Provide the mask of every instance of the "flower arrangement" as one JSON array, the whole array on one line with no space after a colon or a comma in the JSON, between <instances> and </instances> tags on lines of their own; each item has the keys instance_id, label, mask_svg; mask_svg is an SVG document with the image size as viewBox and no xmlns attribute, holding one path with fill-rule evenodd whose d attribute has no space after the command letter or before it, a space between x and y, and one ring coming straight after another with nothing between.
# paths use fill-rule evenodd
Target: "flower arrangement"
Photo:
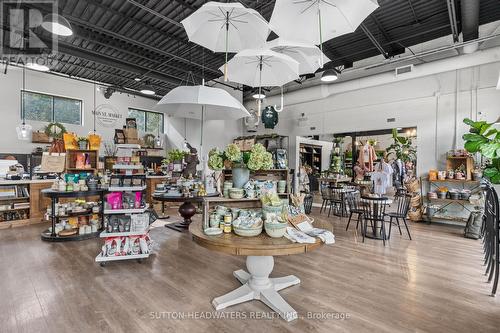
<instances>
[{"instance_id":1,"label":"flower arrangement","mask_svg":"<svg viewBox=\"0 0 500 333\"><path fill-rule=\"evenodd\" d=\"M272 154L268 152L262 144L255 144L249 152L242 152L236 144L229 144L222 153L219 149L215 148L210 151L208 157L208 165L211 170L222 170L225 166L226 168L237 167L245 167L251 170L272 169L274 165Z\"/></svg>"}]
</instances>

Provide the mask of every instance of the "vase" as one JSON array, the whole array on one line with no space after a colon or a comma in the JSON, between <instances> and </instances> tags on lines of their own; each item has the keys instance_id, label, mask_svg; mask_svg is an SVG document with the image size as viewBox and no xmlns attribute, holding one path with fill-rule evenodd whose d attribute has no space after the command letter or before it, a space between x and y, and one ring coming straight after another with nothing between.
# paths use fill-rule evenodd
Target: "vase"
<instances>
[{"instance_id":1,"label":"vase","mask_svg":"<svg viewBox=\"0 0 500 333\"><path fill-rule=\"evenodd\" d=\"M87 141L79 141L78 143L80 151L81 150L87 150L87 145L88 147Z\"/></svg>"},{"instance_id":2,"label":"vase","mask_svg":"<svg viewBox=\"0 0 500 333\"><path fill-rule=\"evenodd\" d=\"M233 187L242 189L244 185L249 181L250 175L250 170L247 168L242 167L232 168L232 173Z\"/></svg>"}]
</instances>

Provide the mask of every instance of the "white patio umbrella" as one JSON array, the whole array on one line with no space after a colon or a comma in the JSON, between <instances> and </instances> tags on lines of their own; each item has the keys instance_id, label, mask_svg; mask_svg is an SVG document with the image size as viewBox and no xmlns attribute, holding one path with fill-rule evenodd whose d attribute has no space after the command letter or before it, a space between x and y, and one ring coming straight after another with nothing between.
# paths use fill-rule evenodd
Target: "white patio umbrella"
<instances>
[{"instance_id":1,"label":"white patio umbrella","mask_svg":"<svg viewBox=\"0 0 500 333\"><path fill-rule=\"evenodd\" d=\"M367 16L371 14L378 6L377 0L276 0L271 19L270 24L273 30L282 38L312 43L316 45L320 45L321 51L323 42L341 35L354 32Z\"/></svg>"},{"instance_id":2,"label":"white patio umbrella","mask_svg":"<svg viewBox=\"0 0 500 333\"><path fill-rule=\"evenodd\" d=\"M228 77L230 81L246 85L252 87L259 87L259 95L262 95L262 86L282 86L287 83L299 78L299 63L288 55L283 54L267 49L246 49L236 54L227 64L229 74ZM260 118L261 106L261 98L258 101L258 115Z\"/></svg>"},{"instance_id":3,"label":"white patio umbrella","mask_svg":"<svg viewBox=\"0 0 500 333\"><path fill-rule=\"evenodd\" d=\"M225 61L227 65L228 57L228 53L233 52L238 52L244 49L249 48L257 47L264 44L270 32L268 23L258 12L253 9L247 8L240 3L230 3L214 2L212 1L205 4L188 17L181 22L185 29L190 41L207 48L214 52L225 52ZM227 68L225 68L224 73L225 80L227 81Z\"/></svg>"},{"instance_id":4,"label":"white patio umbrella","mask_svg":"<svg viewBox=\"0 0 500 333\"><path fill-rule=\"evenodd\" d=\"M293 41L289 41L282 38L278 38L266 43L266 46L273 51L287 55L296 60L299 64L299 75L314 73L321 67L320 60L322 52L316 45L309 43ZM324 63L328 62L331 60L323 54Z\"/></svg>"}]
</instances>

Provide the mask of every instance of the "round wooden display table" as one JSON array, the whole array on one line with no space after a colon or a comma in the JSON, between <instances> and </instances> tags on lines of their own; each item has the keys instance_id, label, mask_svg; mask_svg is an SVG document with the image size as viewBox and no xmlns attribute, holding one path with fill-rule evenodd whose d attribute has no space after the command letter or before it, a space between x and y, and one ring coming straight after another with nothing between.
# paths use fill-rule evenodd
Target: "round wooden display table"
<instances>
[{"instance_id":1,"label":"round wooden display table","mask_svg":"<svg viewBox=\"0 0 500 333\"><path fill-rule=\"evenodd\" d=\"M178 211L183 220L182 222L171 224L167 224L164 226L173 230L181 232L187 230L189 226L192 221L191 219L196 213L196 206L192 203L202 203L206 197L218 197L220 193L213 193L206 196L200 197L191 197L171 196L164 194L156 194L152 196L154 200L162 202L162 206L164 202L181 203L182 201L182 205L180 206Z\"/></svg>"},{"instance_id":2,"label":"round wooden display table","mask_svg":"<svg viewBox=\"0 0 500 333\"><path fill-rule=\"evenodd\" d=\"M233 272L234 277L239 280L242 286L222 296L213 299L212 304L217 311L230 306L252 300L260 300L287 321L297 319L297 312L279 295L278 291L300 283L300 279L293 275L277 278L269 278L274 266L273 256L298 254L308 252L321 246L322 242L318 238L316 243L310 244L293 243L285 238L270 238L265 232L255 237L241 237L233 233L214 236L208 236L203 233L201 220L191 223L189 229L195 242L208 249L234 255L247 256L246 265L248 272L241 269Z\"/></svg>"}]
</instances>

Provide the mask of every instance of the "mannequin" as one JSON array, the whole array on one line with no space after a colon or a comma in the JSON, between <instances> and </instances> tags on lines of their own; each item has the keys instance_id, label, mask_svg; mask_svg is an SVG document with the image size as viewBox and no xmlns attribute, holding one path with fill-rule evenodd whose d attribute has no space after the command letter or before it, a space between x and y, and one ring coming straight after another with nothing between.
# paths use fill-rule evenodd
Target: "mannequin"
<instances>
[{"instance_id":1,"label":"mannequin","mask_svg":"<svg viewBox=\"0 0 500 333\"><path fill-rule=\"evenodd\" d=\"M376 153L374 147L367 141L360 150L359 152L358 163L362 166L363 166L370 172L374 171L374 166L373 164L376 159Z\"/></svg>"}]
</instances>

